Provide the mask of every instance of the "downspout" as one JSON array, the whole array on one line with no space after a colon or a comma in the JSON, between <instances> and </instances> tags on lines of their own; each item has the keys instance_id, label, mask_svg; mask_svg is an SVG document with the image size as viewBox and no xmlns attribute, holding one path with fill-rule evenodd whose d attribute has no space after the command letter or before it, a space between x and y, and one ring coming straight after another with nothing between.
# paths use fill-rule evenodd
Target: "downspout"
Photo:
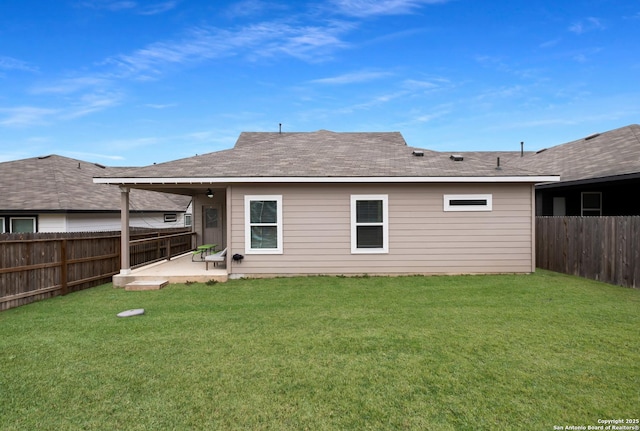
<instances>
[{"instance_id":1,"label":"downspout","mask_svg":"<svg viewBox=\"0 0 640 431\"><path fill-rule=\"evenodd\" d=\"M128 275L131 273L130 264L130 246L129 215L129 194L130 190L128 187L120 186L121 196L121 264L120 275Z\"/></svg>"}]
</instances>

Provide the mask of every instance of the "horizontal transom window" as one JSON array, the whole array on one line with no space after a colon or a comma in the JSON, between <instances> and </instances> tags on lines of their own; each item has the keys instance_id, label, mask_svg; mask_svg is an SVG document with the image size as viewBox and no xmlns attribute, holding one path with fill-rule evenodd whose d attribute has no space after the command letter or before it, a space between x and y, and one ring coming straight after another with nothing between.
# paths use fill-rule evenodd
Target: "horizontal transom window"
<instances>
[{"instance_id":1,"label":"horizontal transom window","mask_svg":"<svg viewBox=\"0 0 640 431\"><path fill-rule=\"evenodd\" d=\"M466 194L464 195L444 195L444 211L492 211L492 194Z\"/></svg>"}]
</instances>

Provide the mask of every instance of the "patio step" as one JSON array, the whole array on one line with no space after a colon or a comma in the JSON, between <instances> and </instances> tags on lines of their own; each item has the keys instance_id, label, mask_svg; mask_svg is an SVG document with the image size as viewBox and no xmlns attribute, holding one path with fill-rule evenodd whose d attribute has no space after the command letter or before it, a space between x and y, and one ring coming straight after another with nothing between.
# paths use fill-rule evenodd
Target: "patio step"
<instances>
[{"instance_id":1,"label":"patio step","mask_svg":"<svg viewBox=\"0 0 640 431\"><path fill-rule=\"evenodd\" d=\"M168 280L161 279L159 280L137 280L129 283L125 285L125 290L132 291L154 290L158 290L164 287L168 284Z\"/></svg>"}]
</instances>

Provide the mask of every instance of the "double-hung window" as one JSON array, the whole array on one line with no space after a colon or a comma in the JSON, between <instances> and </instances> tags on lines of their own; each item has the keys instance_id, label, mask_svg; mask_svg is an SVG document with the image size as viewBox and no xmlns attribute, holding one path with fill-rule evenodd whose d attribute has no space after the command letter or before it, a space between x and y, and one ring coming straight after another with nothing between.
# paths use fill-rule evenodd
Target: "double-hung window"
<instances>
[{"instance_id":1,"label":"double-hung window","mask_svg":"<svg viewBox=\"0 0 640 431\"><path fill-rule=\"evenodd\" d=\"M282 221L282 195L259 195L257 196L245 196L245 253L250 254L283 254Z\"/></svg>"},{"instance_id":2,"label":"double-hung window","mask_svg":"<svg viewBox=\"0 0 640 431\"><path fill-rule=\"evenodd\" d=\"M351 253L388 253L388 195L351 195Z\"/></svg>"}]
</instances>

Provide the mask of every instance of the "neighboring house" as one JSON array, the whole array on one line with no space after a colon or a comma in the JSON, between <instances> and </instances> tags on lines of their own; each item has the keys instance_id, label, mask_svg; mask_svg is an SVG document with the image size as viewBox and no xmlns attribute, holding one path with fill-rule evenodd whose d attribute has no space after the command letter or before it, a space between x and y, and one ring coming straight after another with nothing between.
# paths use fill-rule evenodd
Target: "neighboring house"
<instances>
[{"instance_id":1,"label":"neighboring house","mask_svg":"<svg viewBox=\"0 0 640 431\"><path fill-rule=\"evenodd\" d=\"M408 147L400 133L336 133L322 130L309 133L242 133L234 148L166 163L114 172L105 170L96 175L95 183L121 186L123 200L138 188L193 196L194 229L198 236L198 244L213 243L228 250L227 270L230 277L308 274L442 274L465 273L526 273L534 271L534 184L559 180L547 169L536 172L515 167L497 167L493 157L471 155L460 158L455 155ZM121 274L126 275L131 270L124 260ZM237 261L231 258L235 253L245 258Z\"/></svg>"},{"instance_id":2,"label":"neighboring house","mask_svg":"<svg viewBox=\"0 0 640 431\"><path fill-rule=\"evenodd\" d=\"M537 215L552 216L601 216L640 215L640 200L638 196L640 189L640 125L630 125L615 130L591 135L581 139L532 153L525 154L521 159L513 158L514 165L533 170L544 169L561 174L561 181L547 184L540 184L536 187L537 201Z\"/></svg>"},{"instance_id":3,"label":"neighboring house","mask_svg":"<svg viewBox=\"0 0 640 431\"><path fill-rule=\"evenodd\" d=\"M25 159L0 163L0 233L35 232L66 232L119 231L121 227L121 194L117 188L94 183L92 177L117 172L123 169L106 167L101 165L55 155ZM167 228L184 227L189 221L188 208L190 204L190 197L138 190L131 193L130 207L131 213L130 226L145 228Z\"/></svg>"}]
</instances>

